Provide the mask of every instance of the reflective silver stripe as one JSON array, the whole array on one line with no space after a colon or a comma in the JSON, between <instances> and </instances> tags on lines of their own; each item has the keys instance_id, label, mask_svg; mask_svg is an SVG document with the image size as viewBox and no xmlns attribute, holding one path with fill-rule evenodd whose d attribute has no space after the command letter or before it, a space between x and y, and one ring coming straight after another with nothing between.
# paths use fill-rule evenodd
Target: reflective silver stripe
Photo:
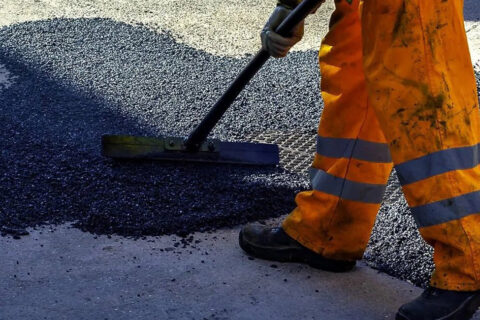
<instances>
[{"instance_id":1,"label":"reflective silver stripe","mask_svg":"<svg viewBox=\"0 0 480 320\"><path fill-rule=\"evenodd\" d=\"M315 190L324 192L338 197L354 201L378 204L382 201L386 185L380 184L372 184L356 182L341 178L336 177L322 170L314 168L310 168L310 175L313 189Z\"/></svg>"},{"instance_id":2,"label":"reflective silver stripe","mask_svg":"<svg viewBox=\"0 0 480 320\"><path fill-rule=\"evenodd\" d=\"M479 164L479 150L480 144L468 147L453 148L432 153L425 156L402 163L395 166L396 171L398 175L401 184L404 185L416 182L437 175L450 171L457 170L467 169L475 167Z\"/></svg>"},{"instance_id":3,"label":"reflective silver stripe","mask_svg":"<svg viewBox=\"0 0 480 320\"><path fill-rule=\"evenodd\" d=\"M335 158L353 158L364 161L384 163L388 163L392 162L389 150L388 144L367 141L359 139L337 138L333 138L317 136L317 153L324 156Z\"/></svg>"},{"instance_id":4,"label":"reflective silver stripe","mask_svg":"<svg viewBox=\"0 0 480 320\"><path fill-rule=\"evenodd\" d=\"M480 191L470 193L456 197L424 205L411 208L414 219L419 227L427 227L459 219L466 216L477 213L480 213Z\"/></svg>"}]
</instances>

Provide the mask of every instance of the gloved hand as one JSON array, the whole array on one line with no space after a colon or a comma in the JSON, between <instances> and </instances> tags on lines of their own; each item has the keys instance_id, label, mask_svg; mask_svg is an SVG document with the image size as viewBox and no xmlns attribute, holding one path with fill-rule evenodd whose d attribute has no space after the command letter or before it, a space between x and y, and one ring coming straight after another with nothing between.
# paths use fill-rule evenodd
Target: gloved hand
<instances>
[{"instance_id":1,"label":"gloved hand","mask_svg":"<svg viewBox=\"0 0 480 320\"><path fill-rule=\"evenodd\" d=\"M290 37L282 37L274 31L290 13L293 10L283 5L278 5L274 10L264 27L261 33L262 48L270 53L271 56L276 58L285 57L291 48L302 39L304 32L304 22L299 23L290 34Z\"/></svg>"},{"instance_id":2,"label":"gloved hand","mask_svg":"<svg viewBox=\"0 0 480 320\"><path fill-rule=\"evenodd\" d=\"M289 37L282 37L274 31L290 13L293 9L293 7L286 4L282 4L280 0L279 3L268 20L261 33L262 48L270 53L271 56L276 58L285 57L293 46L301 40L304 34L304 21L298 24L292 31ZM324 1L322 1L312 12L314 14ZM300 2L295 0L289 2Z\"/></svg>"}]
</instances>

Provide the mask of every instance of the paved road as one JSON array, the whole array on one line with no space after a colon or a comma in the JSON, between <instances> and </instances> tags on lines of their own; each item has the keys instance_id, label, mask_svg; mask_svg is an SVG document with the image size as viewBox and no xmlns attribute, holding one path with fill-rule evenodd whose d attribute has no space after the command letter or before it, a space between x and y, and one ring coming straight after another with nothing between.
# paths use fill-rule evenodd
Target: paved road
<instances>
[{"instance_id":1,"label":"paved road","mask_svg":"<svg viewBox=\"0 0 480 320\"><path fill-rule=\"evenodd\" d=\"M0 223L3 233L22 233L25 227L40 223L77 221L78 227L103 234L116 233L127 235L161 234L223 227L285 214L293 204L293 196L297 191L308 187L306 176L297 170L258 170L230 167L159 166L153 163L112 163L99 156L98 143L100 135L105 132L153 135L168 133L184 135L228 82L258 48L258 33L274 2L219 0L168 0L116 1L84 0L73 3L60 0L41 1L7 0L0 4L0 139L5 144L0 154L0 204ZM265 318L281 310L286 319L297 314L319 318L378 319L391 318L396 307L419 291L408 284L377 274L363 265L359 271L341 279L295 266L271 268L269 263L246 260L236 246L236 230L223 230L211 235L198 233L200 251L189 247L166 252L152 249L172 247L177 240L168 236L137 242L116 236L95 238L89 234L62 227L53 233L28 230L32 234L19 240L0 238L0 252L7 252L7 258L0 262L0 287L10 289L0 295L8 297L8 309L0 305L0 320L23 311L25 318L41 315L55 319L62 317L93 318L97 315L113 318L126 317L129 311L145 318L157 314L174 319L218 319L227 318L246 319L258 313ZM294 132L312 136L322 107L317 90L316 52L333 6L328 3L318 14L309 18L306 38L286 60L269 62L215 131L217 137L233 140L247 140L260 132L269 130L285 139ZM399 278L424 285L431 268L431 252L420 239L396 182L392 180L365 257L366 262ZM466 0L466 23L473 61L480 61L480 8L477 0ZM325 282L329 290L316 296L310 292ZM277 292L295 293L291 306ZM237 271L231 286L222 286L232 270ZM168 286L159 285L156 279L169 280ZM144 262L137 269L133 256ZM214 258L222 267L212 268ZM378 295L385 304L375 304ZM207 260L204 250L210 250Z\"/></svg>"},{"instance_id":2,"label":"paved road","mask_svg":"<svg viewBox=\"0 0 480 320\"><path fill-rule=\"evenodd\" d=\"M0 319L22 319L26 320L47 319L102 319L120 320L125 319L200 320L255 319L382 320L393 319L398 306L419 294L421 290L407 283L377 272L362 264L354 271L346 274L335 274L319 271L297 264L283 264L249 259L242 254L236 243L238 229L222 230L212 234L194 234L192 241L184 246L178 237L149 238L135 241L116 236L109 238L102 236L97 237L61 226L51 233L46 227L21 240L4 239L0 243L3 261L0 265Z\"/></svg>"}]
</instances>

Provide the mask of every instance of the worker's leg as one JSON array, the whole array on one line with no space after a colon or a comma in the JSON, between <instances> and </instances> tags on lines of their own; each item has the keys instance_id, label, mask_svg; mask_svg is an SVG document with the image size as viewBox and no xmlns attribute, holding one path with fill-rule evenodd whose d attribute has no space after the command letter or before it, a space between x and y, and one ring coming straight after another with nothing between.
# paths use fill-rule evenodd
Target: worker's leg
<instances>
[{"instance_id":1,"label":"worker's leg","mask_svg":"<svg viewBox=\"0 0 480 320\"><path fill-rule=\"evenodd\" d=\"M479 137L480 133L478 100L473 70L463 23L462 0L370 0L365 2L362 20L364 51L364 66L370 101L375 110L390 147L391 155L405 194L424 239L435 248L434 259L436 268L430 283L435 287L448 290L469 291L480 289L480 194Z\"/></svg>"},{"instance_id":2,"label":"worker's leg","mask_svg":"<svg viewBox=\"0 0 480 320\"><path fill-rule=\"evenodd\" d=\"M363 69L360 12L361 1L355 0L350 4L345 1L336 1L336 10L332 16L329 32L323 41L320 51L320 64L322 79L321 89L325 106L318 132L317 149L312 170L312 191L301 192L296 196L297 207L282 224L287 234L308 248L320 253L327 258L339 260L352 260L361 259L367 244L392 166L387 144L374 113L368 102Z\"/></svg>"}]
</instances>

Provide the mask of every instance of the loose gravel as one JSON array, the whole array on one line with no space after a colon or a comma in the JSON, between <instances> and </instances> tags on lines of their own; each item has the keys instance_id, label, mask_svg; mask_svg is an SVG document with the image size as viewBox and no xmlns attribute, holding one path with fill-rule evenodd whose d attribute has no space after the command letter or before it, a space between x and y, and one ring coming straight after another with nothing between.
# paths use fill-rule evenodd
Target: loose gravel
<instances>
[{"instance_id":1,"label":"loose gravel","mask_svg":"<svg viewBox=\"0 0 480 320\"><path fill-rule=\"evenodd\" d=\"M0 94L2 108L0 133L2 142L0 183L2 187L0 224L5 234L41 223L56 223L74 220L81 229L99 233L116 233L129 236L156 235L171 233L185 234L192 231L211 229L284 214L294 207L294 194L307 186L305 176L278 168L251 168L231 166L117 162L102 158L100 154L100 136L106 133L118 133L148 135L186 135L200 119L249 59L222 58L176 43L168 33L155 33L141 26L133 26L104 19L56 19L48 21L30 22L0 29L0 60L8 71L16 77L15 84ZM318 76L315 66L316 52L294 54L284 62L271 61L238 101L215 131L215 137L236 141L257 131L271 130L314 129L321 109L318 94Z\"/></svg>"},{"instance_id":2,"label":"loose gravel","mask_svg":"<svg viewBox=\"0 0 480 320\"><path fill-rule=\"evenodd\" d=\"M218 56L240 56L244 54L256 52L260 44L259 32L276 4L276 0L259 1L255 0L183 0L179 1L165 0L121 0L111 1L89 0L74 1L56 0L42 1L20 0L4 0L0 5L0 26L6 26L23 22L56 18L105 18L133 25L140 23L152 30L158 32L169 30L176 41ZM318 48L322 37L327 31L330 15L334 8L334 1L327 1L315 15L310 15L306 21L305 35L302 41L295 46L294 51L304 51Z\"/></svg>"},{"instance_id":3,"label":"loose gravel","mask_svg":"<svg viewBox=\"0 0 480 320\"><path fill-rule=\"evenodd\" d=\"M393 171L390 178L384 201L379 213L366 251L364 257L368 265L380 271L410 282L418 286L427 287L434 266L432 258L433 251L431 247L424 242L419 233L404 196L400 188L400 184Z\"/></svg>"},{"instance_id":4,"label":"loose gravel","mask_svg":"<svg viewBox=\"0 0 480 320\"><path fill-rule=\"evenodd\" d=\"M142 25L132 25L112 20L79 18L75 19L55 19L15 24L0 29L0 63L9 75L9 85L0 87L0 140L2 144L0 151L0 232L18 237L27 234L26 228L42 224L72 221L83 230L101 234L117 234L136 237L174 233L184 235L194 231L205 231L283 215L294 207L294 194L309 187L305 174L280 168L256 168L222 165L162 164L154 162L117 162L100 156L100 136L104 133L150 135L186 135L208 110L225 88L251 57L219 57L177 42L169 32L154 32ZM215 130L213 135L224 140L241 141L263 131L314 133L322 107L318 91L317 53L313 51L292 53L287 59L270 61L245 91ZM365 256L368 263L379 270L422 286L426 285L432 266L430 249L419 236L396 180L392 179Z\"/></svg>"}]
</instances>

